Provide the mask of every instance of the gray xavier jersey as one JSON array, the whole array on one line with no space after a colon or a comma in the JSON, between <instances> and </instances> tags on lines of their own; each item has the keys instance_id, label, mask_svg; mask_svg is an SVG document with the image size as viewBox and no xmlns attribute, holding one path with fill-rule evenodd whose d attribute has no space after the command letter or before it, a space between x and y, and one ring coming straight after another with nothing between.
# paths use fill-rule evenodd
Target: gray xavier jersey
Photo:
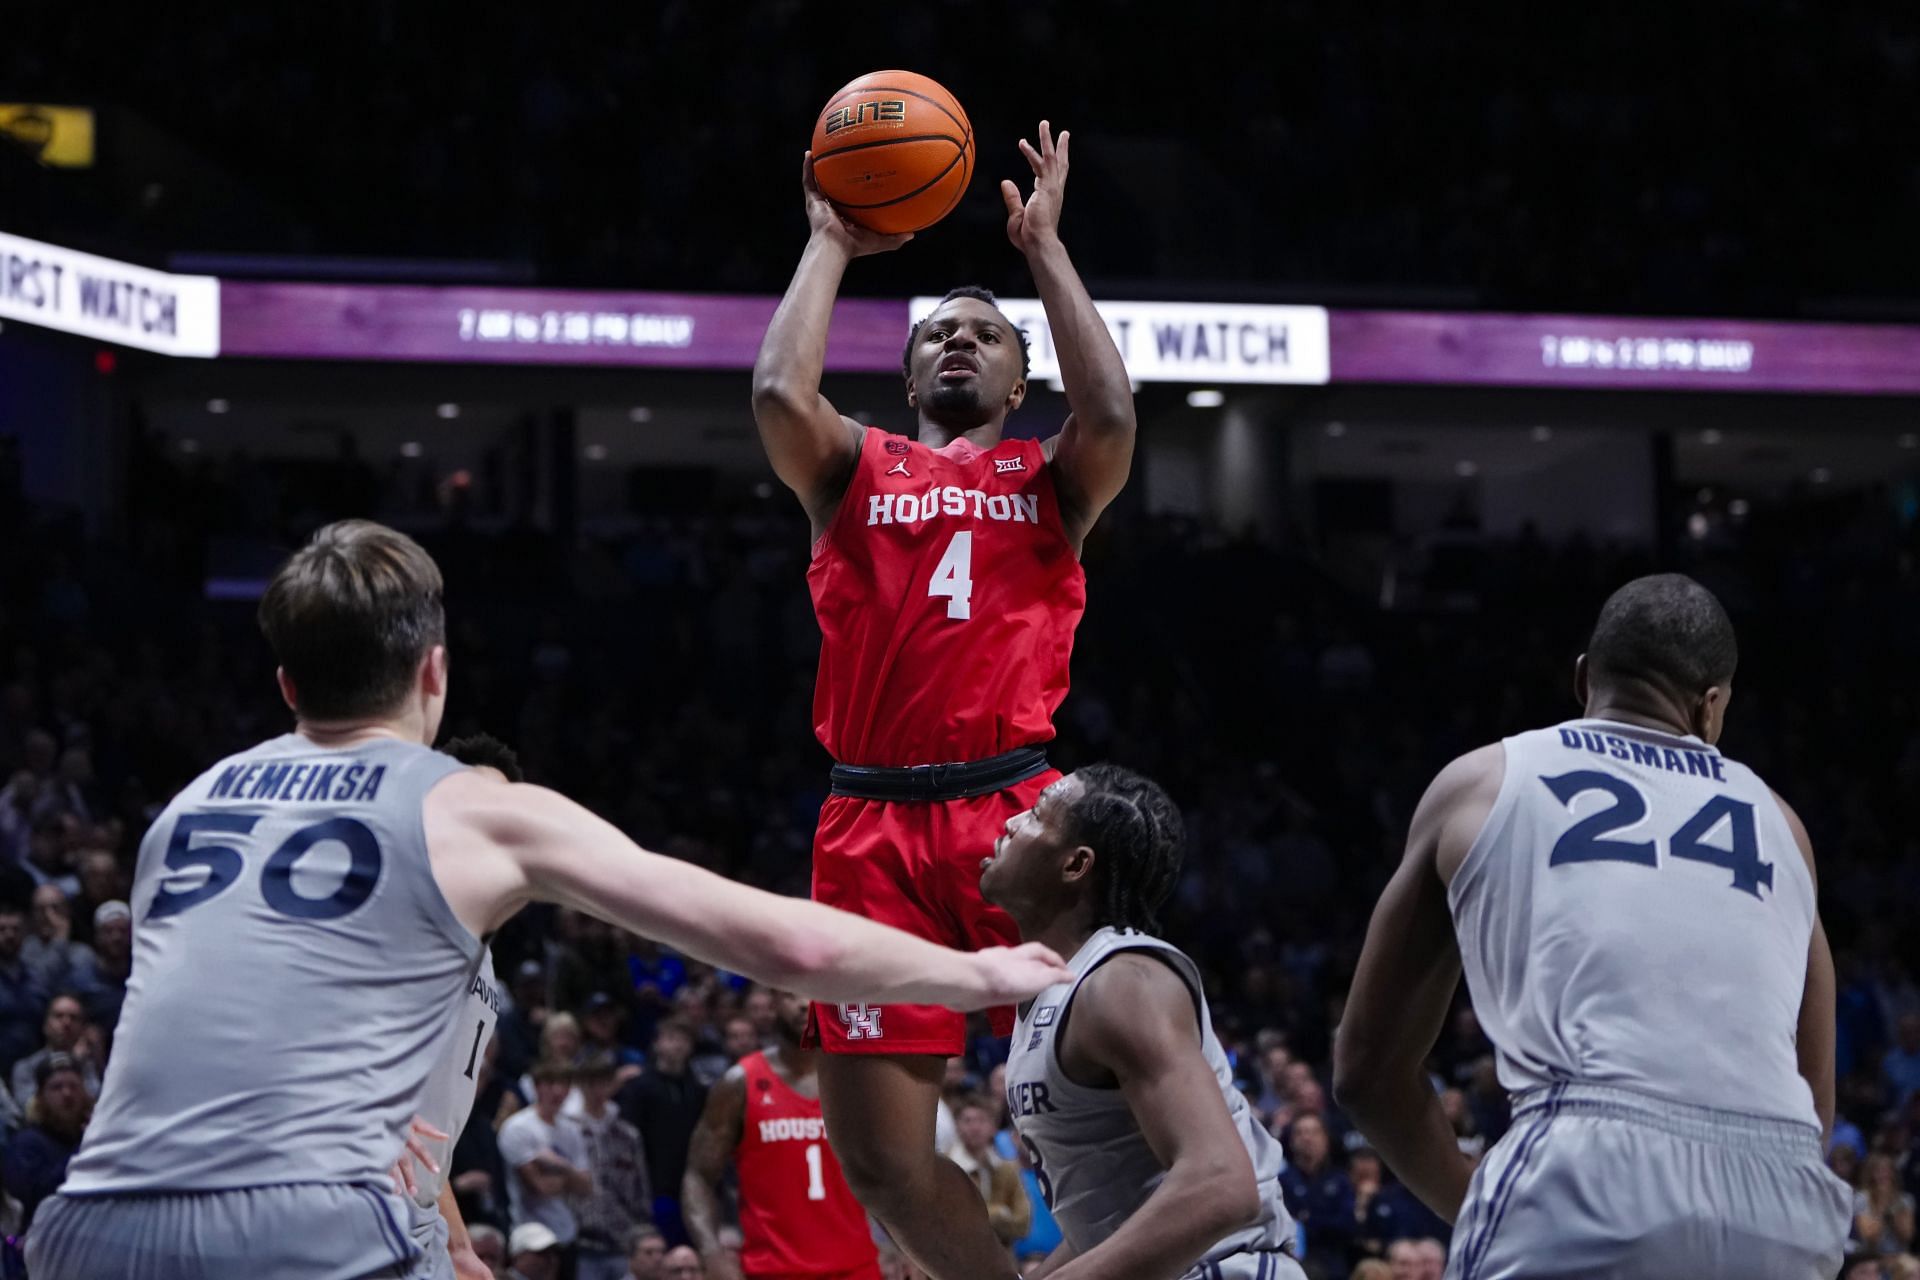
<instances>
[{"instance_id":1,"label":"gray xavier jersey","mask_svg":"<svg viewBox=\"0 0 1920 1280\"><path fill-rule=\"evenodd\" d=\"M448 1136L445 1140L419 1139L441 1169L437 1174L415 1159L416 1204L423 1208L434 1208L450 1174L452 1148L466 1126L474 1104L481 1062L496 1027L501 1001L494 973L491 949L486 951L465 995L447 1052L431 1070L417 1109L419 1117Z\"/></svg>"},{"instance_id":2,"label":"gray xavier jersey","mask_svg":"<svg viewBox=\"0 0 1920 1280\"><path fill-rule=\"evenodd\" d=\"M1285 1163L1280 1144L1266 1131L1233 1081L1230 1064L1213 1031L1197 967L1172 944L1139 932L1108 927L1093 935L1068 962L1074 979L1050 987L1022 1009L1013 1036L1006 1076L1010 1112L1056 1221L1077 1252L1085 1253L1109 1237L1146 1202L1166 1174L1119 1089L1086 1087L1070 1079L1058 1063L1056 1038L1082 981L1101 964L1121 952L1148 952L1165 962L1185 981L1194 999L1203 1052L1252 1162L1263 1207L1261 1221L1217 1245L1206 1257L1211 1261L1247 1251L1284 1249L1294 1238L1294 1225L1284 1205L1279 1177Z\"/></svg>"},{"instance_id":3,"label":"gray xavier jersey","mask_svg":"<svg viewBox=\"0 0 1920 1280\"><path fill-rule=\"evenodd\" d=\"M290 733L223 761L176 795L143 840L130 901L135 921L132 975L103 1092L63 1190L72 1193L214 1190L279 1183L372 1183L384 1187L432 1066L448 1053L483 946L455 917L431 874L422 820L423 795L462 764L420 745L382 739L331 751Z\"/></svg>"},{"instance_id":4,"label":"gray xavier jersey","mask_svg":"<svg viewBox=\"0 0 1920 1280\"><path fill-rule=\"evenodd\" d=\"M1797 1068L1796 1035L1816 907L1812 878L1779 804L1763 780L1701 741L1607 720L1581 720L1505 739L1505 772L1497 800L1450 886L1449 898L1474 1009L1497 1051L1500 1081L1515 1092L1570 1079L1631 1089L1674 1101L1817 1125L1811 1090Z\"/></svg>"}]
</instances>

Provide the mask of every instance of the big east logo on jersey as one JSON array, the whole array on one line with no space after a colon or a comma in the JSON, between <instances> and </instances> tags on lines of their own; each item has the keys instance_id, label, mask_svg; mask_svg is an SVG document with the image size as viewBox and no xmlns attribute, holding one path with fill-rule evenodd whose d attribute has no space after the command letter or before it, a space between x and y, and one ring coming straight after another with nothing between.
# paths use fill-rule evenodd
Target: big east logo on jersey
<instances>
[{"instance_id":1,"label":"big east logo on jersey","mask_svg":"<svg viewBox=\"0 0 1920 1280\"><path fill-rule=\"evenodd\" d=\"M839 108L828 115L824 130L829 136L844 128L866 123L894 123L903 122L905 118L906 104L904 100L885 99L865 102Z\"/></svg>"}]
</instances>

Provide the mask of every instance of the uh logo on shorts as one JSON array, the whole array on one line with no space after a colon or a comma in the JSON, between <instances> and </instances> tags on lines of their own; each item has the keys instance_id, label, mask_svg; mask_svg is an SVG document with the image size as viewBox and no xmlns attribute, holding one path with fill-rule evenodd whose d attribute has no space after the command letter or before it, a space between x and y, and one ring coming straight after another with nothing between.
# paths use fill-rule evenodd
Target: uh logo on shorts
<instances>
[{"instance_id":1,"label":"uh logo on shorts","mask_svg":"<svg viewBox=\"0 0 1920 1280\"><path fill-rule=\"evenodd\" d=\"M876 1040L883 1037L881 1022L882 1008L863 1003L839 1005L839 1015L847 1030L846 1035L848 1040Z\"/></svg>"}]
</instances>

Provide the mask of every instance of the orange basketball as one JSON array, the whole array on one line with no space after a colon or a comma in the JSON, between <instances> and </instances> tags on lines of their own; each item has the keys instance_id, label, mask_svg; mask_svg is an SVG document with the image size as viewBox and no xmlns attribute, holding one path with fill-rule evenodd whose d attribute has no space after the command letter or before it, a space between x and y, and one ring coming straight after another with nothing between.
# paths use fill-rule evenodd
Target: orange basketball
<instances>
[{"instance_id":1,"label":"orange basketball","mask_svg":"<svg viewBox=\"0 0 1920 1280\"><path fill-rule=\"evenodd\" d=\"M881 71L857 78L831 97L816 123L812 140L813 174L821 190L850 220L886 235L917 231L936 224L956 206L971 179L975 147L970 125L961 105L945 88L927 77L904 71Z\"/></svg>"}]
</instances>

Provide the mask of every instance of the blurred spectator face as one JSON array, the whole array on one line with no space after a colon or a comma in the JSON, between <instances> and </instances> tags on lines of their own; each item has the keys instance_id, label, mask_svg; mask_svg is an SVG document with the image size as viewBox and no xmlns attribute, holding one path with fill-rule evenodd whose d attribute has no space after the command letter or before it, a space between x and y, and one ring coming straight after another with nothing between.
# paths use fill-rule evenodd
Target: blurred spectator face
<instances>
[{"instance_id":1,"label":"blurred spectator face","mask_svg":"<svg viewBox=\"0 0 1920 1280\"><path fill-rule=\"evenodd\" d=\"M767 993L772 1008L772 1020L763 1028L759 1019L754 1017L756 1034L763 1039L779 1031L796 1044L803 1037L811 1006L806 999L792 992Z\"/></svg>"},{"instance_id":2,"label":"blurred spectator face","mask_svg":"<svg viewBox=\"0 0 1920 1280\"><path fill-rule=\"evenodd\" d=\"M94 935L94 947L109 969L117 969L123 965L130 953L132 930L130 918L114 917L96 923Z\"/></svg>"},{"instance_id":3,"label":"blurred spectator face","mask_svg":"<svg viewBox=\"0 0 1920 1280\"><path fill-rule=\"evenodd\" d=\"M541 1036L542 1056L569 1062L579 1057L583 1041L578 1022L569 1015L561 1014L548 1019L543 1028Z\"/></svg>"},{"instance_id":4,"label":"blurred spectator face","mask_svg":"<svg viewBox=\"0 0 1920 1280\"><path fill-rule=\"evenodd\" d=\"M1268 1048L1261 1056L1261 1071L1266 1080L1275 1085L1281 1085L1286 1079L1286 1072L1293 1062L1289 1049L1281 1045L1275 1045Z\"/></svg>"},{"instance_id":5,"label":"blurred spectator face","mask_svg":"<svg viewBox=\"0 0 1920 1280\"><path fill-rule=\"evenodd\" d=\"M1293 1107L1296 1115L1323 1115L1325 1111L1325 1098L1324 1091L1317 1081L1310 1077L1298 1087L1292 1098Z\"/></svg>"},{"instance_id":6,"label":"blurred spectator face","mask_svg":"<svg viewBox=\"0 0 1920 1280\"><path fill-rule=\"evenodd\" d=\"M582 1014L581 1021L585 1036L597 1044L616 1044L624 1012L618 1004L609 1004L588 1010Z\"/></svg>"},{"instance_id":7,"label":"blurred spectator face","mask_svg":"<svg viewBox=\"0 0 1920 1280\"><path fill-rule=\"evenodd\" d=\"M774 1035L777 1003L774 993L763 987L755 986L746 995L742 1008L744 1013L753 1020L758 1037L764 1041L770 1039Z\"/></svg>"},{"instance_id":8,"label":"blurred spectator face","mask_svg":"<svg viewBox=\"0 0 1920 1280\"><path fill-rule=\"evenodd\" d=\"M723 1031L723 1050L729 1062L737 1062L759 1049L760 1045L756 1029L752 1019L744 1015L736 1015L726 1021Z\"/></svg>"},{"instance_id":9,"label":"blurred spectator face","mask_svg":"<svg viewBox=\"0 0 1920 1280\"><path fill-rule=\"evenodd\" d=\"M535 1080L534 1085L536 1106L542 1117L550 1117L558 1112L565 1103L572 1086L570 1079L564 1077L553 1080Z\"/></svg>"},{"instance_id":10,"label":"blurred spectator face","mask_svg":"<svg viewBox=\"0 0 1920 1280\"><path fill-rule=\"evenodd\" d=\"M669 1251L664 1258L662 1269L662 1280L704 1280L704 1267L698 1254L690 1246L680 1245Z\"/></svg>"},{"instance_id":11,"label":"blurred spectator face","mask_svg":"<svg viewBox=\"0 0 1920 1280\"><path fill-rule=\"evenodd\" d=\"M58 744L50 734L43 730L35 729L26 735L24 746L24 758L27 769L41 778L50 778L53 774L58 752Z\"/></svg>"},{"instance_id":12,"label":"blurred spectator face","mask_svg":"<svg viewBox=\"0 0 1920 1280\"><path fill-rule=\"evenodd\" d=\"M1394 1241L1388 1248L1387 1259L1391 1270L1392 1280L1421 1280L1421 1264L1416 1243L1410 1240Z\"/></svg>"},{"instance_id":13,"label":"blurred spectator face","mask_svg":"<svg viewBox=\"0 0 1920 1280\"><path fill-rule=\"evenodd\" d=\"M514 1269L528 1280L557 1280L560 1274L561 1259L557 1249L523 1252L513 1258Z\"/></svg>"},{"instance_id":14,"label":"blurred spectator face","mask_svg":"<svg viewBox=\"0 0 1920 1280\"><path fill-rule=\"evenodd\" d=\"M1325 1161L1328 1151L1328 1140L1325 1127L1316 1115L1302 1115L1293 1122L1290 1133L1290 1145L1294 1163L1306 1169L1317 1170Z\"/></svg>"},{"instance_id":15,"label":"blurred spectator face","mask_svg":"<svg viewBox=\"0 0 1920 1280\"><path fill-rule=\"evenodd\" d=\"M1888 1155L1876 1153L1868 1157L1860 1172L1860 1186L1871 1194L1890 1198L1896 1191L1894 1162Z\"/></svg>"},{"instance_id":16,"label":"blurred spectator face","mask_svg":"<svg viewBox=\"0 0 1920 1280\"><path fill-rule=\"evenodd\" d=\"M670 1075L684 1072L694 1047L692 1037L683 1027L670 1023L663 1023L657 1031L653 1042L652 1061L655 1070Z\"/></svg>"},{"instance_id":17,"label":"blurred spectator face","mask_svg":"<svg viewBox=\"0 0 1920 1280\"><path fill-rule=\"evenodd\" d=\"M1283 1092L1290 1100L1299 1098L1302 1086L1313 1081L1314 1077L1311 1065L1303 1062L1291 1062L1284 1069L1284 1085Z\"/></svg>"},{"instance_id":18,"label":"blurred spectator face","mask_svg":"<svg viewBox=\"0 0 1920 1280\"><path fill-rule=\"evenodd\" d=\"M1354 1154L1349 1160L1349 1177L1356 1188L1365 1185L1378 1186L1382 1180L1382 1167L1377 1154L1362 1151Z\"/></svg>"},{"instance_id":19,"label":"blurred spectator face","mask_svg":"<svg viewBox=\"0 0 1920 1280\"><path fill-rule=\"evenodd\" d=\"M88 1100L83 1079L78 1071L70 1069L50 1071L35 1096L42 1119L42 1127L59 1136L77 1137L85 1126Z\"/></svg>"},{"instance_id":20,"label":"blurred spectator face","mask_svg":"<svg viewBox=\"0 0 1920 1280\"><path fill-rule=\"evenodd\" d=\"M618 1076L611 1074L602 1076L583 1076L580 1082L583 1099L589 1112L595 1116L602 1115L617 1089Z\"/></svg>"},{"instance_id":21,"label":"blurred spectator face","mask_svg":"<svg viewBox=\"0 0 1920 1280\"><path fill-rule=\"evenodd\" d=\"M1834 1147L1828 1156L1829 1168L1839 1177L1852 1186L1859 1171L1859 1158L1852 1145L1842 1144Z\"/></svg>"},{"instance_id":22,"label":"blurred spectator face","mask_svg":"<svg viewBox=\"0 0 1920 1280\"><path fill-rule=\"evenodd\" d=\"M79 856L77 864L82 890L87 900L95 904L118 899L122 896L118 864L113 854L103 849L89 849Z\"/></svg>"},{"instance_id":23,"label":"blurred spectator face","mask_svg":"<svg viewBox=\"0 0 1920 1280\"><path fill-rule=\"evenodd\" d=\"M1417 1272L1418 1280L1443 1280L1446 1261L1446 1248L1438 1241L1430 1238L1421 1240L1415 1243L1414 1252L1419 1270Z\"/></svg>"},{"instance_id":24,"label":"blurred spectator face","mask_svg":"<svg viewBox=\"0 0 1920 1280\"><path fill-rule=\"evenodd\" d=\"M635 1240L629 1254L628 1263L632 1280L662 1280L663 1267L666 1250L665 1241L657 1231L640 1234Z\"/></svg>"},{"instance_id":25,"label":"blurred spectator face","mask_svg":"<svg viewBox=\"0 0 1920 1280\"><path fill-rule=\"evenodd\" d=\"M56 884L42 884L35 889L32 899L33 926L36 935L43 941L66 941L71 935L71 914L66 895Z\"/></svg>"},{"instance_id":26,"label":"blurred spectator face","mask_svg":"<svg viewBox=\"0 0 1920 1280\"><path fill-rule=\"evenodd\" d=\"M1901 1050L1908 1054L1920 1053L1920 1015L1908 1014L1902 1016L1898 1023L1898 1039Z\"/></svg>"},{"instance_id":27,"label":"blurred spectator face","mask_svg":"<svg viewBox=\"0 0 1920 1280\"><path fill-rule=\"evenodd\" d=\"M78 1000L68 996L60 996L51 1001L43 1023L43 1031L48 1047L61 1051L70 1051L79 1040L85 1025L84 1011Z\"/></svg>"},{"instance_id":28,"label":"blurred spectator face","mask_svg":"<svg viewBox=\"0 0 1920 1280\"><path fill-rule=\"evenodd\" d=\"M0 909L0 962L12 963L19 957L24 941L24 917L19 911L11 909Z\"/></svg>"},{"instance_id":29,"label":"blurred spectator face","mask_svg":"<svg viewBox=\"0 0 1920 1280\"><path fill-rule=\"evenodd\" d=\"M472 1238L473 1253L488 1269L490 1273L497 1275L505 1268L505 1242L496 1230L476 1233Z\"/></svg>"},{"instance_id":30,"label":"blurred spectator face","mask_svg":"<svg viewBox=\"0 0 1920 1280\"><path fill-rule=\"evenodd\" d=\"M943 1081L943 1090L949 1092L966 1088L967 1071L964 1059L957 1056L947 1059L945 1066L945 1073Z\"/></svg>"},{"instance_id":31,"label":"blurred spectator face","mask_svg":"<svg viewBox=\"0 0 1920 1280\"><path fill-rule=\"evenodd\" d=\"M995 1135L994 1117L983 1107L976 1104L969 1104L961 1108L955 1118L958 1136L969 1152L977 1156L990 1149Z\"/></svg>"},{"instance_id":32,"label":"blurred spectator face","mask_svg":"<svg viewBox=\"0 0 1920 1280\"><path fill-rule=\"evenodd\" d=\"M50 874L62 873L68 868L65 843L65 824L61 816L47 816L36 822L30 834L28 856L35 866Z\"/></svg>"},{"instance_id":33,"label":"blurred spectator face","mask_svg":"<svg viewBox=\"0 0 1920 1280\"><path fill-rule=\"evenodd\" d=\"M1876 1260L1868 1259L1857 1263L1845 1272L1845 1280L1885 1280L1885 1274Z\"/></svg>"},{"instance_id":34,"label":"blurred spectator face","mask_svg":"<svg viewBox=\"0 0 1920 1280\"><path fill-rule=\"evenodd\" d=\"M993 1106L996 1128L1009 1128L1010 1118L1007 1109L1006 1064L996 1064L988 1074L986 1099Z\"/></svg>"}]
</instances>

